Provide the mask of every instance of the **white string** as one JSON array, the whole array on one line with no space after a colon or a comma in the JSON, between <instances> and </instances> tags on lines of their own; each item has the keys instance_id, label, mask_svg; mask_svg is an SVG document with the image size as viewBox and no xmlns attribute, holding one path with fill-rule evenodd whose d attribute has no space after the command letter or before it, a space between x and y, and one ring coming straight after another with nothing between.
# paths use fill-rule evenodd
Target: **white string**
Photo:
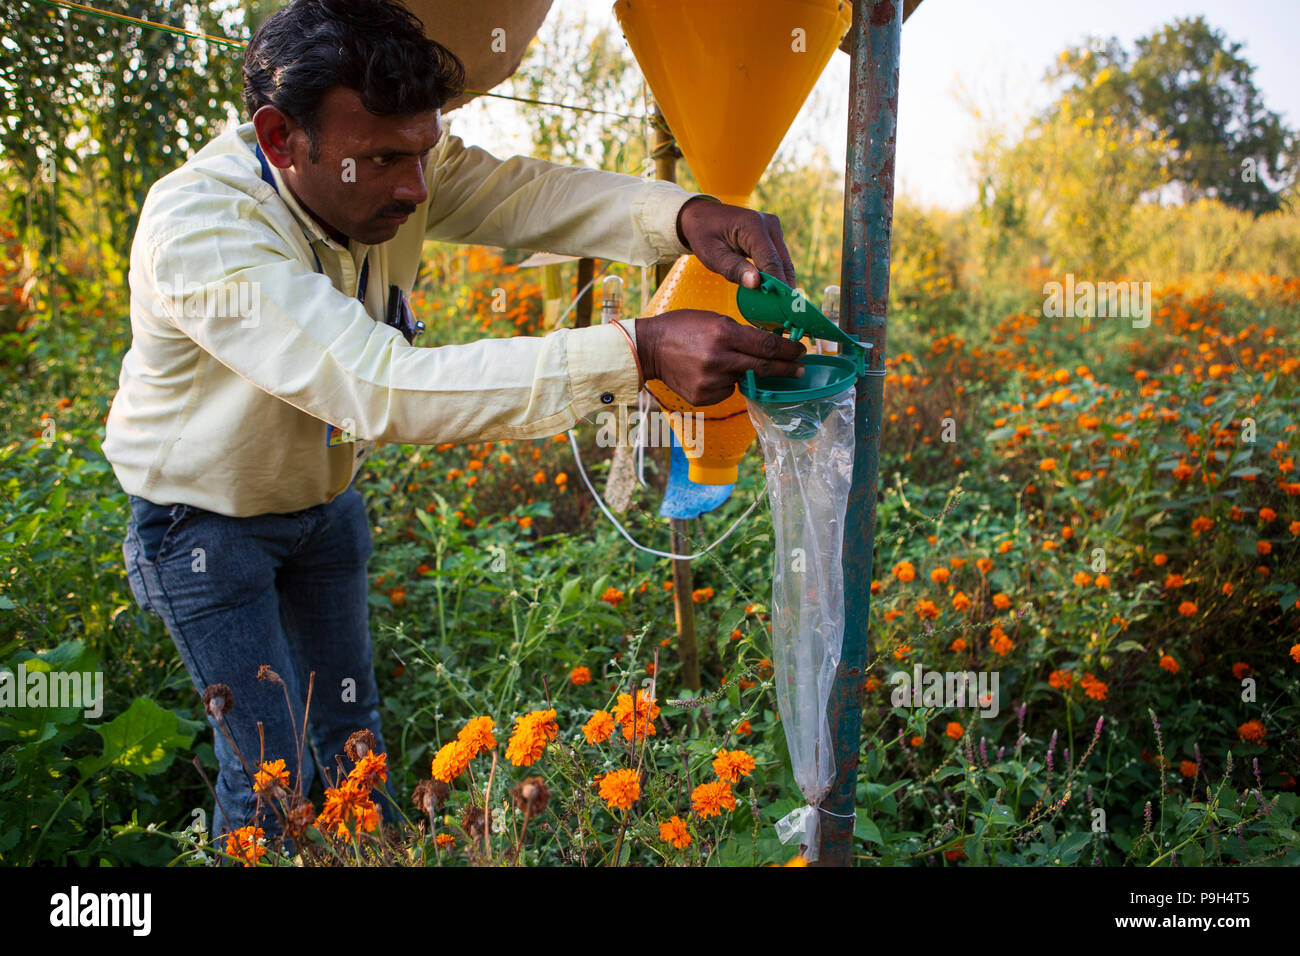
<instances>
[{"instance_id":1,"label":"white string","mask_svg":"<svg viewBox=\"0 0 1300 956\"><path fill-rule=\"evenodd\" d=\"M567 433L577 467L584 484L602 512L629 543L641 550L654 555L675 560L694 560L706 554L727 538L755 508L762 500L761 496L755 499L748 509L730 526L724 534L703 550L690 555L682 555L653 549L638 543L609 510L589 479L581 460L574 431L570 428Z\"/></svg>"}]
</instances>

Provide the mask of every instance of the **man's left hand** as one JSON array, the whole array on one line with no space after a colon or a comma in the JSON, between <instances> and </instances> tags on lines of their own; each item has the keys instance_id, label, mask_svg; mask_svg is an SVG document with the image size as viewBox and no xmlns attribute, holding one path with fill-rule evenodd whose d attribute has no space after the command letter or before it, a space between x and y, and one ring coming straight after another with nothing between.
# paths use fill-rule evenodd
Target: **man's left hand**
<instances>
[{"instance_id":1,"label":"man's left hand","mask_svg":"<svg viewBox=\"0 0 1300 956\"><path fill-rule=\"evenodd\" d=\"M760 270L780 279L793 288L797 285L793 266L777 216L719 202L708 197L698 196L687 201L679 211L677 224L680 239L705 266L731 281L751 289L758 287Z\"/></svg>"}]
</instances>

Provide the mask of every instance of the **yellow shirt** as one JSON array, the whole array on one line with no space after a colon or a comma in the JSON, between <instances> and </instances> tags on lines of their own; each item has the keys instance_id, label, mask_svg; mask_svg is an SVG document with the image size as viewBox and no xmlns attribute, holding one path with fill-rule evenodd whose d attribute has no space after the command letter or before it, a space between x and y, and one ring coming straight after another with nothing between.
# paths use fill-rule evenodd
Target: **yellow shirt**
<instances>
[{"instance_id":1,"label":"yellow shirt","mask_svg":"<svg viewBox=\"0 0 1300 956\"><path fill-rule=\"evenodd\" d=\"M537 438L557 434L605 404L633 404L640 387L633 351L619 329L603 326L437 347L412 346L384 320L389 285L410 294L426 239L514 247L650 265L685 254L676 232L677 213L691 194L672 184L520 157L503 161L445 132L425 169L429 197L387 243L338 245L303 210L272 166L276 189L263 181L251 122L224 133L151 188L131 248L129 278L132 339L109 416L103 450L124 490L160 504L183 503L233 516L290 512L323 503L343 493L378 441L433 443ZM437 324L430 319L419 343L436 346ZM363 262L369 259L364 304L357 297ZM635 321L623 323L635 340Z\"/></svg>"}]
</instances>

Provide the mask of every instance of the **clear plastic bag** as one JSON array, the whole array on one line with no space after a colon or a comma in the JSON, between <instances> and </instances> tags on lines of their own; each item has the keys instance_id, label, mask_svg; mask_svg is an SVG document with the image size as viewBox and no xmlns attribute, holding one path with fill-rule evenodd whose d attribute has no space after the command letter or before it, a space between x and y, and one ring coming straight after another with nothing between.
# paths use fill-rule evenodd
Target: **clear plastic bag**
<instances>
[{"instance_id":1,"label":"clear plastic bag","mask_svg":"<svg viewBox=\"0 0 1300 956\"><path fill-rule=\"evenodd\" d=\"M777 700L796 782L807 804L777 822L777 832L784 844L798 837L807 860L816 860L819 841L819 807L835 780L835 762L826 710L841 655L844 627L843 573L841 563L846 507L852 481L855 405L853 387L831 398L781 405L746 400L761 443L774 531L773 578L771 610L773 651Z\"/></svg>"}]
</instances>

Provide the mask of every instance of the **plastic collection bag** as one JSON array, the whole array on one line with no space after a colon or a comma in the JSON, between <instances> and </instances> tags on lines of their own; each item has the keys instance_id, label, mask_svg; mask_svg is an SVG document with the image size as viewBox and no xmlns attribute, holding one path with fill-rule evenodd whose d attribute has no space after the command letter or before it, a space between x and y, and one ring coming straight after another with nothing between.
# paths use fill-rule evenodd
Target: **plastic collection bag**
<instances>
[{"instance_id":1,"label":"plastic collection bag","mask_svg":"<svg viewBox=\"0 0 1300 956\"><path fill-rule=\"evenodd\" d=\"M833 397L779 406L746 400L761 443L774 531L773 583L771 609L773 653L778 706L792 762L795 780L807 804L778 821L777 833L784 844L797 838L806 847L805 860L816 860L819 843L820 802L827 796L835 779L835 761L826 710L840 660L844 628L843 573L841 563L846 507L852 481L855 405L853 387Z\"/></svg>"}]
</instances>

